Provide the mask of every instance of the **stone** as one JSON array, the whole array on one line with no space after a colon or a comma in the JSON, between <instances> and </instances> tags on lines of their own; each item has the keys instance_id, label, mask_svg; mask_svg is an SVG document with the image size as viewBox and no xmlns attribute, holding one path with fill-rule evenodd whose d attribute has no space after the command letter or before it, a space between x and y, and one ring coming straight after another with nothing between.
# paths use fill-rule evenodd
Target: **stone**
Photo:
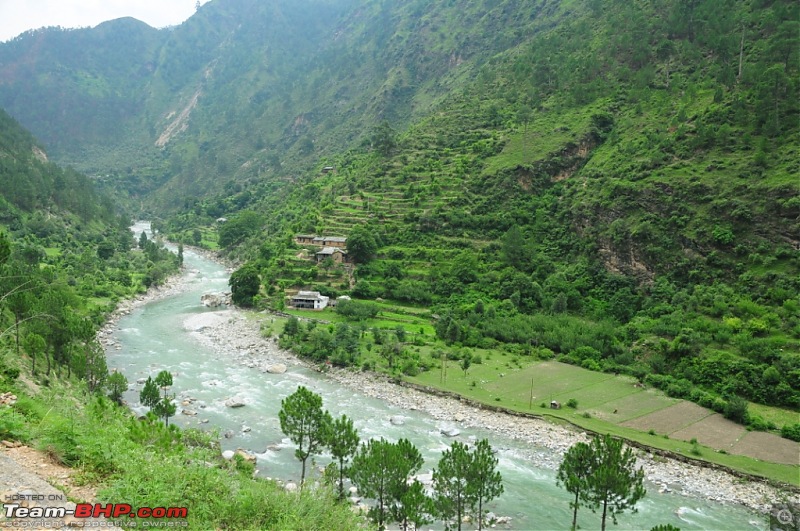
<instances>
[{"instance_id":1,"label":"stone","mask_svg":"<svg viewBox=\"0 0 800 531\"><path fill-rule=\"evenodd\" d=\"M196 416L198 412L190 410L186 409L183 409L182 412L183 415L192 416Z\"/></svg>"},{"instance_id":2,"label":"stone","mask_svg":"<svg viewBox=\"0 0 800 531\"><path fill-rule=\"evenodd\" d=\"M449 428L447 429L443 429L439 432L447 437L457 437L461 433L459 429L453 428Z\"/></svg>"},{"instance_id":3,"label":"stone","mask_svg":"<svg viewBox=\"0 0 800 531\"><path fill-rule=\"evenodd\" d=\"M237 455L241 457L246 461L255 464L256 462L256 456L253 454L241 448L239 448L235 451L235 455Z\"/></svg>"},{"instance_id":4,"label":"stone","mask_svg":"<svg viewBox=\"0 0 800 531\"><path fill-rule=\"evenodd\" d=\"M396 426L400 426L404 425L404 418L398 415L395 415L390 418L390 422L391 424Z\"/></svg>"},{"instance_id":5,"label":"stone","mask_svg":"<svg viewBox=\"0 0 800 531\"><path fill-rule=\"evenodd\" d=\"M242 431L243 433L247 433L251 431L251 427L247 426L243 426L242 429Z\"/></svg>"},{"instance_id":6,"label":"stone","mask_svg":"<svg viewBox=\"0 0 800 531\"><path fill-rule=\"evenodd\" d=\"M281 447L279 445L271 444L266 447L267 450L275 452L281 451Z\"/></svg>"},{"instance_id":7,"label":"stone","mask_svg":"<svg viewBox=\"0 0 800 531\"><path fill-rule=\"evenodd\" d=\"M267 369L267 372L273 374L281 374L285 373L287 369L286 365L280 363L269 366Z\"/></svg>"},{"instance_id":8,"label":"stone","mask_svg":"<svg viewBox=\"0 0 800 531\"><path fill-rule=\"evenodd\" d=\"M227 450L222 452L222 457L227 460L229 460L233 458L235 454L235 452L231 450Z\"/></svg>"},{"instance_id":9,"label":"stone","mask_svg":"<svg viewBox=\"0 0 800 531\"><path fill-rule=\"evenodd\" d=\"M288 492L292 493L297 491L298 487L296 483L292 482L288 482L284 487L284 489Z\"/></svg>"},{"instance_id":10,"label":"stone","mask_svg":"<svg viewBox=\"0 0 800 531\"><path fill-rule=\"evenodd\" d=\"M353 495L357 494L358 490L357 487L353 486L352 485L349 489L349 493Z\"/></svg>"},{"instance_id":11,"label":"stone","mask_svg":"<svg viewBox=\"0 0 800 531\"><path fill-rule=\"evenodd\" d=\"M237 408L244 407L245 405L244 401L238 398L234 397L226 400L224 404L226 407L233 408Z\"/></svg>"}]
</instances>

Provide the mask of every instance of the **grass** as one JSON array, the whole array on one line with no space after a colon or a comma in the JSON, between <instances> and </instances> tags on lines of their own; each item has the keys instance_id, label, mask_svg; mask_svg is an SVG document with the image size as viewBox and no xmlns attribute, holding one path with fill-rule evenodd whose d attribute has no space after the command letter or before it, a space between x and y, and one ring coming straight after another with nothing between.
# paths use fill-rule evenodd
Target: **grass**
<instances>
[{"instance_id":1,"label":"grass","mask_svg":"<svg viewBox=\"0 0 800 531\"><path fill-rule=\"evenodd\" d=\"M660 393L635 387L631 379L621 376L612 376L556 362L536 362L517 367L508 356L493 356L488 361L484 355L484 363L473 365L465 376L457 361L447 361L447 379L443 380L439 364L428 372L406 379L415 383L453 392L489 405L501 406L514 411L537 414L556 421L565 421L591 431L611 434L651 447L687 457L725 466L743 472L800 487L800 467L766 462L743 456L721 453L713 449L684 441L666 439L655 430L649 433L619 425L626 420L666 408L678 402ZM572 397L578 401L578 409L563 408L558 410L540 407L541 402L547 404L553 399L566 403ZM533 380L533 398L531 401L531 384Z\"/></svg>"},{"instance_id":2,"label":"grass","mask_svg":"<svg viewBox=\"0 0 800 531\"><path fill-rule=\"evenodd\" d=\"M750 414L759 416L768 422L773 422L779 429L787 424L791 424L800 423L800 413L779 408L750 402L748 405L748 410Z\"/></svg>"}]
</instances>

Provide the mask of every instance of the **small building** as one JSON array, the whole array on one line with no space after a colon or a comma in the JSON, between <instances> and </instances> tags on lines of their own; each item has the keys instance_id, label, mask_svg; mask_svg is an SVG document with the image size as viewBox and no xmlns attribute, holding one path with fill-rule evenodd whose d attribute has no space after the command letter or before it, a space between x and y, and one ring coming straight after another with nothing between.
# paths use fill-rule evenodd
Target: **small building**
<instances>
[{"instance_id":1,"label":"small building","mask_svg":"<svg viewBox=\"0 0 800 531\"><path fill-rule=\"evenodd\" d=\"M295 242L298 244L313 244L316 236L314 235L301 234L297 234L295 237Z\"/></svg>"},{"instance_id":2,"label":"small building","mask_svg":"<svg viewBox=\"0 0 800 531\"><path fill-rule=\"evenodd\" d=\"M342 249L346 248L346 237L330 236L318 236L313 238L313 244L318 245L324 247L334 247Z\"/></svg>"},{"instance_id":3,"label":"small building","mask_svg":"<svg viewBox=\"0 0 800 531\"><path fill-rule=\"evenodd\" d=\"M551 400L550 407L552 409L559 409L561 408L561 404L557 401L553 400L552 402Z\"/></svg>"},{"instance_id":4,"label":"small building","mask_svg":"<svg viewBox=\"0 0 800 531\"><path fill-rule=\"evenodd\" d=\"M326 247L314 254L318 263L330 257L335 263L340 263L347 262L346 252L336 247Z\"/></svg>"},{"instance_id":5,"label":"small building","mask_svg":"<svg viewBox=\"0 0 800 531\"><path fill-rule=\"evenodd\" d=\"M335 172L335 167L333 166L326 166L321 169L323 174L332 173L330 172Z\"/></svg>"},{"instance_id":6,"label":"small building","mask_svg":"<svg viewBox=\"0 0 800 531\"><path fill-rule=\"evenodd\" d=\"M216 221L218 223L224 223L228 221L226 217L219 217L221 218L217 218Z\"/></svg>"},{"instance_id":7,"label":"small building","mask_svg":"<svg viewBox=\"0 0 800 531\"><path fill-rule=\"evenodd\" d=\"M299 291L291 300L291 304L294 308L301 309L308 309L321 310L328 306L329 297L321 295L319 292L311 291Z\"/></svg>"}]
</instances>

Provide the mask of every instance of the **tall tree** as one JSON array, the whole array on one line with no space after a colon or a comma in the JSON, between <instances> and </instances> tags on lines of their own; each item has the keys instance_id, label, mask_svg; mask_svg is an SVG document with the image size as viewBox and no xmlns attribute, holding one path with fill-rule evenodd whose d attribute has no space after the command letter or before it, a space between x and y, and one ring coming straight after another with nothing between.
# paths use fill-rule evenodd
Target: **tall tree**
<instances>
[{"instance_id":1,"label":"tall tree","mask_svg":"<svg viewBox=\"0 0 800 531\"><path fill-rule=\"evenodd\" d=\"M587 498L591 504L593 512L597 507L602 507L601 531L605 531L607 516L611 516L613 523L617 523L616 516L629 509L633 512L637 512L635 505L646 493L643 483L644 473L643 468L635 469L635 458L632 451L629 447L624 447L622 440L607 435L595 436L590 445L593 462L591 475L588 483L589 489Z\"/></svg>"},{"instance_id":2,"label":"tall tree","mask_svg":"<svg viewBox=\"0 0 800 531\"><path fill-rule=\"evenodd\" d=\"M122 405L122 398L123 394L128 387L128 380L121 372L113 372L108 379L109 398L119 405Z\"/></svg>"},{"instance_id":3,"label":"tall tree","mask_svg":"<svg viewBox=\"0 0 800 531\"><path fill-rule=\"evenodd\" d=\"M471 459L466 445L456 440L448 450L444 451L437 467L433 472L433 479L434 501L437 515L448 522L455 521L456 528L461 531L462 527L462 521L469 507L471 494L468 485L470 478Z\"/></svg>"},{"instance_id":4,"label":"tall tree","mask_svg":"<svg viewBox=\"0 0 800 531\"><path fill-rule=\"evenodd\" d=\"M322 398L301 385L295 393L282 400L279 415L281 429L298 447L294 454L302 464L300 486L302 490L305 476L306 464L308 457L322 450L328 440L332 422L331 414L322 410Z\"/></svg>"},{"instance_id":5,"label":"tall tree","mask_svg":"<svg viewBox=\"0 0 800 531\"><path fill-rule=\"evenodd\" d=\"M353 459L351 467L351 480L363 496L376 500L377 505L370 510L371 517L378 523L379 529L384 530L386 522L395 521L410 522L412 518L421 519L421 509L410 504L423 501L418 496L409 493L411 489L418 489L408 484L408 478L419 470L423 462L421 455L414 445L405 439L392 443L383 439L371 440L360 446Z\"/></svg>"},{"instance_id":6,"label":"tall tree","mask_svg":"<svg viewBox=\"0 0 800 531\"><path fill-rule=\"evenodd\" d=\"M588 482L591 475L593 462L591 449L588 443L579 442L568 449L559 467L557 475L557 484L564 487L567 491L574 495L574 500L570 503L570 507L573 508L573 516L571 529L577 529L577 512L582 500L588 495Z\"/></svg>"},{"instance_id":7,"label":"tall tree","mask_svg":"<svg viewBox=\"0 0 800 531\"><path fill-rule=\"evenodd\" d=\"M483 516L483 505L502 494L504 490L501 474L497 470L498 459L494 455L492 448L486 438L477 442L474 449L471 453L470 473L467 488L473 514L477 508L478 529L482 530Z\"/></svg>"},{"instance_id":8,"label":"tall tree","mask_svg":"<svg viewBox=\"0 0 800 531\"><path fill-rule=\"evenodd\" d=\"M327 445L333 458L338 461L338 469L339 475L338 486L340 499L344 499L344 486L343 481L345 476L349 474L346 464L357 451L359 443L359 438L357 430L353 427L353 421L344 414L339 418L334 420L329 435L329 439Z\"/></svg>"},{"instance_id":9,"label":"tall tree","mask_svg":"<svg viewBox=\"0 0 800 531\"><path fill-rule=\"evenodd\" d=\"M157 405L160 400L159 390L157 384L153 381L151 377L148 377L139 395L140 403L144 406L150 408L151 410Z\"/></svg>"},{"instance_id":10,"label":"tall tree","mask_svg":"<svg viewBox=\"0 0 800 531\"><path fill-rule=\"evenodd\" d=\"M168 396L168 388L173 385L173 375L168 371L162 369L156 377L155 384L162 389L163 395L153 409L154 413L160 418L163 418L166 426L169 426L169 418L175 414L177 407L174 403L171 397Z\"/></svg>"}]
</instances>

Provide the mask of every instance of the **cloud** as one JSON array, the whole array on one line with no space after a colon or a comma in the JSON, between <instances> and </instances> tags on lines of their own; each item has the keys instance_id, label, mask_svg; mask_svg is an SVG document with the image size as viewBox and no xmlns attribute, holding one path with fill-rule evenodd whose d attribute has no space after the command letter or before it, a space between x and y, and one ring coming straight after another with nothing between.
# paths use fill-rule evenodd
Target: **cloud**
<instances>
[{"instance_id":1,"label":"cloud","mask_svg":"<svg viewBox=\"0 0 800 531\"><path fill-rule=\"evenodd\" d=\"M67 28L86 27L93 27L104 21L130 16L140 20L154 27L161 27L179 24L194 13L196 0L0 0L0 41L6 41L28 30L51 26L59 26Z\"/></svg>"}]
</instances>

